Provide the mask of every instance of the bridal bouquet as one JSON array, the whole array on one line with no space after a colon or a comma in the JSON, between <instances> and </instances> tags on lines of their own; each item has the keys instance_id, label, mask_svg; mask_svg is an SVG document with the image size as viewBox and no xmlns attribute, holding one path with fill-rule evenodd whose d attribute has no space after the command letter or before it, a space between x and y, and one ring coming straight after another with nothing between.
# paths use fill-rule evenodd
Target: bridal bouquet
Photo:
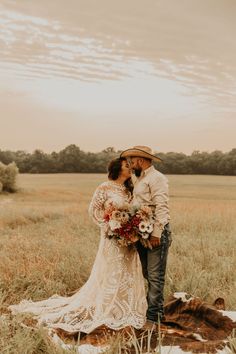
<instances>
[{"instance_id":1,"label":"bridal bouquet","mask_svg":"<svg viewBox=\"0 0 236 354\"><path fill-rule=\"evenodd\" d=\"M142 243L144 247L150 247L149 237L153 230L154 220L152 210L149 206L144 205L139 207L134 207L127 204L118 207L112 204L105 210L104 216L104 220L106 224L106 229L105 236L110 239L114 239L122 246L128 246L133 244L138 241Z\"/></svg>"},{"instance_id":2,"label":"bridal bouquet","mask_svg":"<svg viewBox=\"0 0 236 354\"><path fill-rule=\"evenodd\" d=\"M135 243L138 239L135 228L133 227L132 220L131 210L129 204L125 204L119 207L112 204L105 210L104 216L104 220L106 224L106 231L105 236L109 238L109 239L113 238L122 246L128 246Z\"/></svg>"},{"instance_id":3,"label":"bridal bouquet","mask_svg":"<svg viewBox=\"0 0 236 354\"><path fill-rule=\"evenodd\" d=\"M151 207L150 207L146 205L143 205L139 207L134 207L133 215L131 217L131 222L135 229L138 236L139 241L141 242L144 247L152 248L149 239L151 234L153 230L154 224L155 219Z\"/></svg>"}]
</instances>

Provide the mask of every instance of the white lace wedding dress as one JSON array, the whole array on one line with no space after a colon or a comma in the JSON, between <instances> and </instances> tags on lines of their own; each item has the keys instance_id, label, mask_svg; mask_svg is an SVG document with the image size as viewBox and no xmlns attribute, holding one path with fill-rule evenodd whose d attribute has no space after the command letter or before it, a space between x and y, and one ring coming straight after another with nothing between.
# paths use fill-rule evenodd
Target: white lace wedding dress
<instances>
[{"instance_id":1,"label":"white lace wedding dress","mask_svg":"<svg viewBox=\"0 0 236 354\"><path fill-rule=\"evenodd\" d=\"M109 202L120 204L120 203L129 201L129 197L126 192L124 186L118 184L113 181L108 181L100 185L95 192L89 208L89 212L93 219L101 227L101 239L95 261L89 278L79 291L71 297L62 297L58 295L54 295L46 300L36 302L25 300L16 305L11 305L10 308L13 314L25 312L31 312L39 324L45 325L50 328L59 328L71 333L80 331L89 333L101 325L105 325L113 329L117 330L127 326L132 326L136 328L141 328L145 322L145 318L147 306L141 265L137 251L118 246L116 242L104 237L104 226L103 217L104 209Z\"/></svg>"}]
</instances>

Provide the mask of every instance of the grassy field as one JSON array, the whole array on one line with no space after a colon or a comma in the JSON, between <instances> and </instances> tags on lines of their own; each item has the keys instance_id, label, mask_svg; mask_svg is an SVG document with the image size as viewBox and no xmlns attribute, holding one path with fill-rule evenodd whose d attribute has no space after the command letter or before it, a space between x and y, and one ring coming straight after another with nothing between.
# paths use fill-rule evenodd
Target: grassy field
<instances>
[{"instance_id":1,"label":"grassy field","mask_svg":"<svg viewBox=\"0 0 236 354\"><path fill-rule=\"evenodd\" d=\"M0 305L2 313L6 312L7 306L24 298L36 300L44 299L56 293L68 295L79 289L89 276L99 241L99 230L88 217L88 206L96 186L106 179L106 175L82 174L59 174L55 175L20 175L18 180L19 192L15 194L0 194ZM235 276L236 262L236 177L210 176L173 176L169 176L171 220L173 232L173 242L169 253L167 280L165 291L166 298L175 291L185 291L197 296L210 303L218 297L225 298L227 310L236 310L236 280ZM1 325L0 353L21 353L20 349L22 335L26 338L23 353L54 353L43 332L38 331L35 338L17 325L14 318L6 325Z\"/></svg>"}]
</instances>

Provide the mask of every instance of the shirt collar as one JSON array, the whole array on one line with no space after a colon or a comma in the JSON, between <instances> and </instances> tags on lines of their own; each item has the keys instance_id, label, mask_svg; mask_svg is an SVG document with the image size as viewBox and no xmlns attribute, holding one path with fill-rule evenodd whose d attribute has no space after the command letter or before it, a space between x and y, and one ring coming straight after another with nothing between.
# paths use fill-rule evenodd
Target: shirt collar
<instances>
[{"instance_id":1,"label":"shirt collar","mask_svg":"<svg viewBox=\"0 0 236 354\"><path fill-rule=\"evenodd\" d=\"M142 175L145 176L149 173L154 170L154 166L153 165L148 168L144 170L143 169Z\"/></svg>"}]
</instances>

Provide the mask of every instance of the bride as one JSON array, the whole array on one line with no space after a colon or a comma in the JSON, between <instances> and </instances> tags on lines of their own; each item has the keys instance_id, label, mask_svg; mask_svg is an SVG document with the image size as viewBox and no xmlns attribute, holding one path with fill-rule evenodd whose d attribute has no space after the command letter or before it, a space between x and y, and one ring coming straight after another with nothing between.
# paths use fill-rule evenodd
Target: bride
<instances>
[{"instance_id":1,"label":"bride","mask_svg":"<svg viewBox=\"0 0 236 354\"><path fill-rule=\"evenodd\" d=\"M42 324L52 329L61 329L67 332L72 333L80 332L89 333L99 326L104 325L112 329L117 330L131 325L137 329L143 327L146 320L146 311L147 307L144 284L141 265L136 249L131 249L119 246L114 239L109 239L105 237L105 226L103 218L105 208L109 203L118 204L130 202L132 198L131 178L131 171L128 164L124 158L118 158L111 161L108 168L108 181L103 183L96 189L89 207L89 212L96 224L100 226L101 234L100 243L94 264L89 278L79 291L70 297L63 297L56 294L46 300L34 302L30 300L24 300L17 304L9 307L13 314L25 312L32 313L39 324Z\"/></svg>"}]
</instances>

